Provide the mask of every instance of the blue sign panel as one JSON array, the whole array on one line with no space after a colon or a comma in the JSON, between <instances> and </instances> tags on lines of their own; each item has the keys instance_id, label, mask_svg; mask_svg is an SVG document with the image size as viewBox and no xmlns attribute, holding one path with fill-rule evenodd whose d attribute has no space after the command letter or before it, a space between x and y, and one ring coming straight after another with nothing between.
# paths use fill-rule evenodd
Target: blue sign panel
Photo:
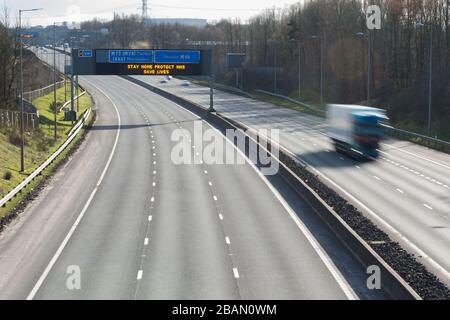
<instances>
[{"instance_id":1,"label":"blue sign panel","mask_svg":"<svg viewBox=\"0 0 450 320\"><path fill-rule=\"evenodd\" d=\"M92 50L79 50L78 52L78 56L84 58L92 58L93 54Z\"/></svg>"},{"instance_id":2,"label":"blue sign panel","mask_svg":"<svg viewBox=\"0 0 450 320\"><path fill-rule=\"evenodd\" d=\"M180 50L176 51L162 50L155 50L155 63L165 63L196 64L200 63L200 51L196 51Z\"/></svg>"},{"instance_id":3,"label":"blue sign panel","mask_svg":"<svg viewBox=\"0 0 450 320\"><path fill-rule=\"evenodd\" d=\"M109 50L108 55L108 62L111 63L153 63L153 50Z\"/></svg>"}]
</instances>

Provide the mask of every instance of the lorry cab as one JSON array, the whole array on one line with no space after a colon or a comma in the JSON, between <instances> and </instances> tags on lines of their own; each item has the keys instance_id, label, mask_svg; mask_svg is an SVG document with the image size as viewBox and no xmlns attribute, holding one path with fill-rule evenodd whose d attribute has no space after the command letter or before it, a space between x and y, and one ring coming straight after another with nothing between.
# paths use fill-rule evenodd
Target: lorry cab
<instances>
[{"instance_id":1,"label":"lorry cab","mask_svg":"<svg viewBox=\"0 0 450 320\"><path fill-rule=\"evenodd\" d=\"M374 158L378 157L379 142L383 137L383 129L381 126L381 122L387 119L384 110L365 106L336 104L329 104L327 112L327 117L329 128L328 135L332 140L337 151L346 153L359 158Z\"/></svg>"},{"instance_id":2,"label":"lorry cab","mask_svg":"<svg viewBox=\"0 0 450 320\"><path fill-rule=\"evenodd\" d=\"M383 130L380 124L380 120L384 119L380 113L368 112L355 112L352 114L353 120L353 138L357 146L359 151L362 152L364 156L376 158L378 155L379 142L383 139Z\"/></svg>"}]
</instances>

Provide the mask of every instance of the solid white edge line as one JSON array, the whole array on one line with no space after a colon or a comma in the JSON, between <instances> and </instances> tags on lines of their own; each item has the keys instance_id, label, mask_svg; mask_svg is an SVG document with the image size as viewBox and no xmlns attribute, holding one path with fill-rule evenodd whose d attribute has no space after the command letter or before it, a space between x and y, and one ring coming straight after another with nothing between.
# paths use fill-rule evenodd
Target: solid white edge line
<instances>
[{"instance_id":1,"label":"solid white edge line","mask_svg":"<svg viewBox=\"0 0 450 320\"><path fill-rule=\"evenodd\" d=\"M109 100L110 100L114 108L118 117L118 129L113 147L107 162L95 188L92 192L81 212L74 223L47 266L34 286L28 295L26 300L32 300L45 280L59 257L79 224L88 208L98 189L98 187L101 183L109 167L115 152L119 137L120 133L121 121L120 115L117 107L111 98L102 90L91 82L87 80L86 81L91 83L95 87Z\"/></svg>"},{"instance_id":2,"label":"solid white edge line","mask_svg":"<svg viewBox=\"0 0 450 320\"><path fill-rule=\"evenodd\" d=\"M387 146L397 151L399 151L410 155L420 159L423 160L427 161L436 165L443 167L447 169L450 169L450 167L443 164L439 162L434 161L430 159L417 155L407 151L401 149L389 144L383 143L382 144ZM391 155L391 154L387 152L382 150L378 150L379 152Z\"/></svg>"}]
</instances>

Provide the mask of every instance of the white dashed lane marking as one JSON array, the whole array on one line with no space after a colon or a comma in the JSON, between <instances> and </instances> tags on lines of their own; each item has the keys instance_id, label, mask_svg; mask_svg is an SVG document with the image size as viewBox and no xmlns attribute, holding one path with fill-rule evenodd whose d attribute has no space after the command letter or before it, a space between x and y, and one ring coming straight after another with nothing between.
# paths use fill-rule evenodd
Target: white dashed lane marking
<instances>
[{"instance_id":1,"label":"white dashed lane marking","mask_svg":"<svg viewBox=\"0 0 450 320\"><path fill-rule=\"evenodd\" d=\"M447 189L450 189L450 187L447 185L446 185L440 181L437 180L424 175L424 174L417 171L408 167L397 162L392 160L385 157L381 157L381 159L382 159L389 163L401 168L405 169L405 170L423 178L438 185L443 187Z\"/></svg>"}]
</instances>

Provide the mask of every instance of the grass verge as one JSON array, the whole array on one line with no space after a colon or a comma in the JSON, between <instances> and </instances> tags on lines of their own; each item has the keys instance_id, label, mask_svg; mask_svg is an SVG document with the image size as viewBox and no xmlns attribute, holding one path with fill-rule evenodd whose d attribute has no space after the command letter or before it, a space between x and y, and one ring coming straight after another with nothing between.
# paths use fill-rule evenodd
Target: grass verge
<instances>
[{"instance_id":1,"label":"grass verge","mask_svg":"<svg viewBox=\"0 0 450 320\"><path fill-rule=\"evenodd\" d=\"M26 132L25 159L25 172L20 172L20 147L11 143L11 136L17 136L17 130L11 129L0 129L0 197L4 196L20 183L62 145L67 138L67 133L72 127L71 122L63 120L64 116L62 111L57 113L57 141L54 140L54 115L50 105L53 100L53 93L32 101L39 110L40 118L40 125L39 129ZM35 192L44 181L54 172L61 162L71 153L84 137L86 128L85 126L82 130L59 156L37 177L16 196L7 203L5 207L0 208L0 220L9 217L16 207L19 207L35 196ZM87 93L81 97L79 103L80 111L79 115L82 115L88 108L92 107L92 99ZM64 98L64 88L60 88L57 93L58 102L63 102ZM92 112L86 124L90 124L93 120ZM6 175L10 175L9 179L5 179ZM0 222L0 230L4 223Z\"/></svg>"}]
</instances>

